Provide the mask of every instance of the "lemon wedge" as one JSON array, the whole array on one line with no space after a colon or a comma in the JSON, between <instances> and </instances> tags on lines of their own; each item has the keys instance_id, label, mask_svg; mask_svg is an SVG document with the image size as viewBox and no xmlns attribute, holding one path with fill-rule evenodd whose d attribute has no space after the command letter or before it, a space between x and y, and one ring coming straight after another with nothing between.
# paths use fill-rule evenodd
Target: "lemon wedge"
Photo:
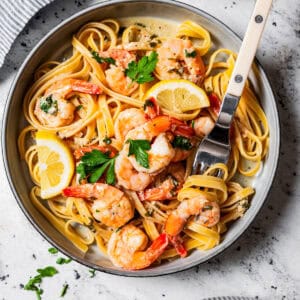
<instances>
[{"instance_id":1,"label":"lemon wedge","mask_svg":"<svg viewBox=\"0 0 300 300\"><path fill-rule=\"evenodd\" d=\"M44 200L55 196L61 193L62 189L66 188L69 184L73 176L74 170L74 161L70 150L61 139L51 132L45 131L38 131L36 135L36 140L38 155L39 172L40 176L41 192L41 196Z\"/></svg>"},{"instance_id":2,"label":"lemon wedge","mask_svg":"<svg viewBox=\"0 0 300 300\"><path fill-rule=\"evenodd\" d=\"M188 111L197 110L206 107L210 107L210 102L204 90L193 83L187 80L181 79L175 79L173 80L164 80L159 82L153 86L148 90L144 96L144 100L154 97L160 106L161 107L176 113L184 113Z\"/></svg>"}]
</instances>

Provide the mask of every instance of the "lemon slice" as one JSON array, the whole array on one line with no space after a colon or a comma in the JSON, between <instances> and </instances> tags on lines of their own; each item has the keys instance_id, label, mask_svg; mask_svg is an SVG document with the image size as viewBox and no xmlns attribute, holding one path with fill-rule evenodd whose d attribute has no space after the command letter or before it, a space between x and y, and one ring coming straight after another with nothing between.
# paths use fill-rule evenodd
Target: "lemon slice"
<instances>
[{"instance_id":1,"label":"lemon slice","mask_svg":"<svg viewBox=\"0 0 300 300\"><path fill-rule=\"evenodd\" d=\"M206 107L210 106L210 102L204 90L193 83L187 80L181 79L175 79L173 80L164 80L159 82L153 86L148 90L144 96L144 100L154 97L160 106L161 107L176 113L184 113L188 111L197 110Z\"/></svg>"},{"instance_id":2,"label":"lemon slice","mask_svg":"<svg viewBox=\"0 0 300 300\"><path fill-rule=\"evenodd\" d=\"M44 200L55 196L61 193L62 189L66 188L69 184L73 176L74 170L74 161L70 150L64 143L61 139L57 137L54 133L45 131L38 131L36 135L36 140L38 155L39 172L40 176L41 192L41 196Z\"/></svg>"}]
</instances>

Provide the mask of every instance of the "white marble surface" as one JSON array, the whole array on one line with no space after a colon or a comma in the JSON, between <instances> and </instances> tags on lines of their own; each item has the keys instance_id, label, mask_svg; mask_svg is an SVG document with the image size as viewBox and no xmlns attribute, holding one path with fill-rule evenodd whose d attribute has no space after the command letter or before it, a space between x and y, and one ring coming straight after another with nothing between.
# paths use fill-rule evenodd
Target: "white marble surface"
<instances>
[{"instance_id":1,"label":"white marble surface","mask_svg":"<svg viewBox=\"0 0 300 300\"><path fill-rule=\"evenodd\" d=\"M223 254L203 265L181 273L157 278L124 278L97 272L95 277L91 279L88 269L74 262L67 265L57 266L59 274L52 278L45 279L42 285L44 292L43 299L58 299L61 288L65 282L69 284L69 289L64 299L122 299L126 300L141 299L202 299L206 297L229 295L251 296L260 299L300 299L300 185L298 187L300 171L299 165L300 93L300 5L299 0L274 0L274 5L258 55L269 76L274 87L280 113L282 130L282 146L278 173L267 203L253 224L242 238ZM23 290L21 284L26 283L30 275L34 275L37 268L55 264L56 258L50 255L47 250L50 246L34 229L21 212L8 186L1 158L0 167L1 198L0 203L0 299L12 300L19 299L35 299L35 294ZM0 112L2 117L4 105L9 88L17 70L27 54L47 31L63 19L97 1L66 1L55 1L34 17L16 41L0 72ZM207 11L220 19L242 36L244 32L255 0L186 0L184 1Z\"/></svg>"}]
</instances>

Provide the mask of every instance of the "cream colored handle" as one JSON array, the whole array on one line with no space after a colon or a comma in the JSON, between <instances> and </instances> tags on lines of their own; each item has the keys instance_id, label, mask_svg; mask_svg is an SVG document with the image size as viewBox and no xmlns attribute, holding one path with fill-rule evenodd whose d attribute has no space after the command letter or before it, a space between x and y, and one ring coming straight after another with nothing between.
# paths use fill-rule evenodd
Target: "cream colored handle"
<instances>
[{"instance_id":1,"label":"cream colored handle","mask_svg":"<svg viewBox=\"0 0 300 300\"><path fill-rule=\"evenodd\" d=\"M272 0L257 0L255 7L244 38L240 49L234 69L227 89L227 93L235 96L240 97L242 93L254 58L265 24L272 4Z\"/></svg>"}]
</instances>

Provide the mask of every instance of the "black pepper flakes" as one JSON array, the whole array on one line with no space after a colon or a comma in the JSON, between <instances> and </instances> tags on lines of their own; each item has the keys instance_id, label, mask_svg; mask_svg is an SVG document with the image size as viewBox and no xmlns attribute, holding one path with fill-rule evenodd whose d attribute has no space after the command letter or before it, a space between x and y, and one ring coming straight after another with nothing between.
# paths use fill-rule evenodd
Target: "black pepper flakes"
<instances>
[{"instance_id":1,"label":"black pepper flakes","mask_svg":"<svg viewBox=\"0 0 300 300\"><path fill-rule=\"evenodd\" d=\"M76 270L74 270L74 275L76 280L77 280L81 277L78 271Z\"/></svg>"}]
</instances>

